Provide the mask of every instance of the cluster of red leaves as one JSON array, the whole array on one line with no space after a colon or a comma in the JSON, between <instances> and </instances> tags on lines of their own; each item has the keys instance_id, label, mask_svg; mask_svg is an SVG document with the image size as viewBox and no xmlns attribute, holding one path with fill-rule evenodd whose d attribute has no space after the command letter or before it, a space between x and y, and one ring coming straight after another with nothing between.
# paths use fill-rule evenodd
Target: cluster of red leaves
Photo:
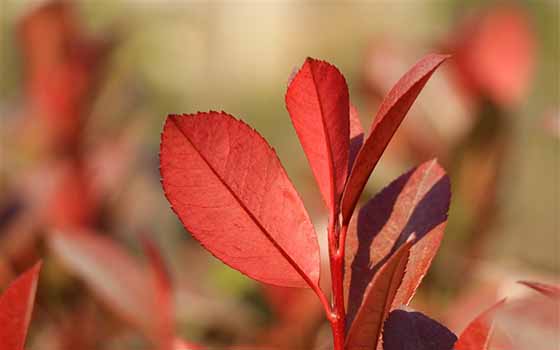
<instances>
[{"instance_id":1,"label":"cluster of red leaves","mask_svg":"<svg viewBox=\"0 0 560 350\"><path fill-rule=\"evenodd\" d=\"M131 277L130 272L140 272L129 257L108 240L91 235L60 236L50 244L66 259L73 256L79 259L103 259L111 263L111 267L100 264L89 264L68 263L77 268L87 266L98 266L100 271L81 271L87 282L94 285L94 289L101 293L105 292L105 300L122 306L122 313L131 317L150 333L158 349L194 350L203 348L174 338L172 327L172 306L169 282L161 257L151 242L147 240L143 242L152 270L153 284L146 285L138 275ZM384 349L407 349L412 346L416 349L452 349L461 350L486 349L492 332L493 316L505 302L501 301L483 313L469 324L458 339L446 328L435 321L420 313L399 309L393 310L386 319L383 332ZM0 296L0 348L4 350L23 350L31 319L41 265L40 261L12 282ZM521 283L555 301L560 301L560 286L535 282L521 281ZM114 271L115 266L121 268L129 267L124 275ZM130 297L144 295L136 300L121 298L125 294ZM64 254L63 250L70 250L73 254ZM101 290L99 286L105 286L105 291ZM126 293L118 289L127 289ZM362 348L372 348L368 346Z\"/></svg>"},{"instance_id":2,"label":"cluster of red leaves","mask_svg":"<svg viewBox=\"0 0 560 350\"><path fill-rule=\"evenodd\" d=\"M436 154L439 160L446 168L454 184L454 199L457 208L461 208L464 222L453 235L457 238L450 244L461 250L462 262L455 267L458 271L446 273L460 278L445 278L446 287L456 289L473 277L480 267L479 262L492 235L500 230L495 230L505 204L500 198L499 193L506 177L506 162L513 156L514 132L519 107L527 100L535 72L538 38L529 7L519 4L501 2L496 4L486 4L472 11L466 11L453 26L450 33L432 45L452 54L453 58L429 88L423 102L413 110L409 120L393 141L387 155L391 159L420 161ZM414 45L403 45L403 40L394 37L376 38L366 53L361 76L369 101L376 103L407 63L407 58L416 55ZM442 105L437 114L433 112L433 105Z\"/></svg>"},{"instance_id":3,"label":"cluster of red leaves","mask_svg":"<svg viewBox=\"0 0 560 350\"><path fill-rule=\"evenodd\" d=\"M21 52L24 83L25 116L16 132L23 134L21 147L36 148L35 169L29 169L21 185L24 189L34 186L34 182L41 182L40 189L32 188L28 197L24 199L26 207L33 208L32 215L47 226L61 227L90 226L95 223L100 204L93 186L89 162L83 145L85 127L90 115L90 110L98 92L112 44L110 40L93 38L86 34L73 3L62 0L53 0L35 7L18 21L17 40ZM87 153L96 153L93 149Z\"/></svg>"},{"instance_id":4,"label":"cluster of red leaves","mask_svg":"<svg viewBox=\"0 0 560 350\"><path fill-rule=\"evenodd\" d=\"M33 122L40 123L47 147L55 151L75 152L80 143L85 120L97 85L102 74L101 69L111 45L108 41L93 39L85 35L75 14L75 9L70 2L57 0L38 7L20 22L18 39L24 59L26 94Z\"/></svg>"},{"instance_id":5,"label":"cluster of red leaves","mask_svg":"<svg viewBox=\"0 0 560 350\"><path fill-rule=\"evenodd\" d=\"M162 182L166 196L185 227L207 250L228 265L259 281L284 287L310 287L321 301L332 328L335 350L376 349L397 350L413 347L424 349L485 349L490 333L490 321L494 308L475 319L458 339L451 331L420 313L401 310L411 300L439 247L447 219L450 195L449 179L435 160L424 163L400 177L355 213L355 209L368 179L396 130L431 75L448 56L428 55L411 68L385 97L369 133L365 138L356 112L351 106L345 79L335 67L323 61L308 59L290 82L286 96L286 105L329 214L329 251L332 290L330 303L319 285L321 274L317 236L303 204L274 151L256 131L224 112L210 112L191 115L170 115L165 123L160 151Z\"/></svg>"},{"instance_id":6,"label":"cluster of red leaves","mask_svg":"<svg viewBox=\"0 0 560 350\"><path fill-rule=\"evenodd\" d=\"M332 291L326 293L318 286L321 277L317 236L303 204L274 151L258 133L242 122L224 113L213 112L169 117L162 134L161 153L162 183L167 197L186 228L211 252L225 263L259 281L279 286L309 288L320 298L333 331L335 349L453 349L465 350L486 349L491 333L493 315L503 302L497 304L472 321L458 338L444 326L420 313L406 309L435 255L443 237L450 197L449 179L435 160L426 162L399 177L377 195L355 211L361 193L370 175L400 123L433 72L448 57L429 54L404 75L386 97L366 139L357 114L351 105L345 80L336 68L325 62L308 59L291 82L286 97L287 106L329 213L329 251ZM49 246L62 262L83 279L101 299L110 304L120 316L144 331L160 350L198 348L175 338L171 284L162 259L150 241L142 242L152 273L148 280L132 258L109 239L96 234L71 235L60 233L49 236ZM0 300L1 340L5 350L22 350L30 319L40 264L36 266L7 288ZM559 294L558 287L530 282L522 282L555 300Z\"/></svg>"}]
</instances>

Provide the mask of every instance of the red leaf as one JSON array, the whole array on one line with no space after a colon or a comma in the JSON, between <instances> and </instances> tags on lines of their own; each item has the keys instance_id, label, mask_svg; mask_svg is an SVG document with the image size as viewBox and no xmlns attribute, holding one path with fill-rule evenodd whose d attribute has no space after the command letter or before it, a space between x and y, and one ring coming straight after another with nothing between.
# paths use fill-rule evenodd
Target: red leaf
<instances>
[{"instance_id":1,"label":"red leaf","mask_svg":"<svg viewBox=\"0 0 560 350\"><path fill-rule=\"evenodd\" d=\"M383 101L375 118L368 136L357 157L345 188L342 201L342 208L343 222L347 224L350 220L358 200L372 172L389 142L415 100L437 67L449 56L433 54L426 56L413 66L396 84L387 95Z\"/></svg>"},{"instance_id":2,"label":"red leaf","mask_svg":"<svg viewBox=\"0 0 560 350\"><path fill-rule=\"evenodd\" d=\"M287 108L294 126L311 167L327 207L331 213L338 213L339 201L347 178L349 150L349 97L348 88L344 78L337 68L326 62L308 58L302 67L290 83L285 98Z\"/></svg>"},{"instance_id":3,"label":"red leaf","mask_svg":"<svg viewBox=\"0 0 560 350\"><path fill-rule=\"evenodd\" d=\"M560 300L560 286L556 285L540 283L538 282L524 281L520 281L517 283L520 283L539 292L544 295L548 297L553 299Z\"/></svg>"},{"instance_id":4,"label":"red leaf","mask_svg":"<svg viewBox=\"0 0 560 350\"><path fill-rule=\"evenodd\" d=\"M305 208L274 151L258 133L242 122L224 113L210 112L193 115L172 115L167 118L162 136L160 159L162 182L165 193L173 209L189 232L207 249L226 264L259 281L281 286L304 287L319 282L319 249L316 235Z\"/></svg>"},{"instance_id":5,"label":"red leaf","mask_svg":"<svg viewBox=\"0 0 560 350\"><path fill-rule=\"evenodd\" d=\"M529 12L518 6L501 4L483 12L470 19L461 26L457 35L451 38L455 58L453 64L459 81L468 93L478 94L491 99L494 103L507 107L515 106L525 99L535 71L537 40Z\"/></svg>"},{"instance_id":6,"label":"red leaf","mask_svg":"<svg viewBox=\"0 0 560 350\"><path fill-rule=\"evenodd\" d=\"M26 272L13 281L3 293L0 297L0 348L3 350L23 350L32 313L41 263L39 262Z\"/></svg>"},{"instance_id":7,"label":"red leaf","mask_svg":"<svg viewBox=\"0 0 560 350\"><path fill-rule=\"evenodd\" d=\"M455 350L487 350L491 335L493 326L493 318L496 311L505 304L505 299L497 303L487 310L485 311L469 324L465 330L464 330L455 344Z\"/></svg>"},{"instance_id":8,"label":"red leaf","mask_svg":"<svg viewBox=\"0 0 560 350\"><path fill-rule=\"evenodd\" d=\"M152 274L155 297L154 301L157 309L157 314L152 316L156 322L154 331L159 350L174 350L175 327L173 295L171 280L163 258L158 249L152 241L143 236L142 241L145 255L148 257Z\"/></svg>"},{"instance_id":9,"label":"red leaf","mask_svg":"<svg viewBox=\"0 0 560 350\"><path fill-rule=\"evenodd\" d=\"M384 325L383 338L383 350L405 350L409 349L420 350L452 350L457 338L449 329L436 321L419 312L411 312L397 309L391 312Z\"/></svg>"},{"instance_id":10,"label":"red leaf","mask_svg":"<svg viewBox=\"0 0 560 350\"><path fill-rule=\"evenodd\" d=\"M401 176L380 192L361 209L359 213L352 221L348 231L345 268L345 278L344 285L347 292L348 315L347 319L350 323L360 304L367 286L374 275L395 250L413 234L417 237L412 248L405 276L395 299L395 306L408 305L423 277L426 273L439 247L447 220L450 196L450 184L447 176L435 159L424 163Z\"/></svg>"},{"instance_id":11,"label":"red leaf","mask_svg":"<svg viewBox=\"0 0 560 350\"><path fill-rule=\"evenodd\" d=\"M409 241L400 247L386 262L375 275L365 291L362 303L359 308L348 332L345 347L346 350L370 349L377 349L378 342L382 332L383 323L391 310L398 289L405 274L405 271L409 257L412 241Z\"/></svg>"},{"instance_id":12,"label":"red leaf","mask_svg":"<svg viewBox=\"0 0 560 350\"><path fill-rule=\"evenodd\" d=\"M113 311L118 316L141 330L151 339L157 342L160 334L160 308L152 282L141 264L130 256L127 252L113 241L96 233L66 233L59 232L49 235L49 244L50 248L65 267L87 284L93 293Z\"/></svg>"}]
</instances>

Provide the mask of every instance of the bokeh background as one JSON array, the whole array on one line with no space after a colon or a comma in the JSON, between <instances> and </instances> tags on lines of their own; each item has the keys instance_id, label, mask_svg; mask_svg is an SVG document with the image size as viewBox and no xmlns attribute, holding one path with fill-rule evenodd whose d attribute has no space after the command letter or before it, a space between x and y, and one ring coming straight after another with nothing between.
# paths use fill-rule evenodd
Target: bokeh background
<instances>
[{"instance_id":1,"label":"bokeh background","mask_svg":"<svg viewBox=\"0 0 560 350\"><path fill-rule=\"evenodd\" d=\"M163 121L168 114L222 109L254 126L276 150L319 230L324 230L326 211L283 103L290 74L309 56L330 61L344 73L364 127L370 126L383 96L413 63L429 52L454 54L424 89L368 183L364 201L415 164L437 157L451 176L453 197L445 239L439 253L412 306L460 331L467 320L503 296L522 301L532 293L514 282L521 279L559 282L560 222L559 6L557 1L496 2L478 1L346 1L342 2L282 1L249 2L235 1L27 1L5 0L1 1L0 158L0 289L39 258L44 262L28 344L28 349L149 349L153 330L147 320L162 308L142 305L141 290L151 288L149 264L140 242L149 240L161 253L172 280L176 337L214 346L257 344L254 348L311 349L327 335L319 306L306 292L265 287L222 265L190 238L171 211L160 187L158 164L159 139ZM504 333L519 334L518 345L547 350L558 338L553 328L558 325L558 308L543 307L532 313L512 306L504 317Z\"/></svg>"}]
</instances>

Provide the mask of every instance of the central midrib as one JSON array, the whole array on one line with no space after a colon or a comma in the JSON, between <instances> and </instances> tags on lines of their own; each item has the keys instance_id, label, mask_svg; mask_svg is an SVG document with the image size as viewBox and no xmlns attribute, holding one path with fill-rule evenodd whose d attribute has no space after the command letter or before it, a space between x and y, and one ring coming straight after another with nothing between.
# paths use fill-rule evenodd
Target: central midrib
<instances>
[{"instance_id":1,"label":"central midrib","mask_svg":"<svg viewBox=\"0 0 560 350\"><path fill-rule=\"evenodd\" d=\"M310 286L314 284L309 277L299 266L293 259L274 239L266 229L247 207L228 184L220 177L218 173L202 153L197 148L180 126L175 119L177 117L171 117L170 119L200 157L219 181L228 191L252 220L271 243L305 281Z\"/></svg>"},{"instance_id":2,"label":"central midrib","mask_svg":"<svg viewBox=\"0 0 560 350\"><path fill-rule=\"evenodd\" d=\"M321 116L321 123L324 135L326 139L328 163L330 176L330 182L329 180L331 195L331 214L334 218L336 209L335 208L336 205L335 200L335 183L336 181L334 171L334 164L332 152L332 148L330 136L327 127L325 123L325 116L322 104L321 96L319 90L311 64L310 67L311 75L317 98L320 112Z\"/></svg>"}]
</instances>

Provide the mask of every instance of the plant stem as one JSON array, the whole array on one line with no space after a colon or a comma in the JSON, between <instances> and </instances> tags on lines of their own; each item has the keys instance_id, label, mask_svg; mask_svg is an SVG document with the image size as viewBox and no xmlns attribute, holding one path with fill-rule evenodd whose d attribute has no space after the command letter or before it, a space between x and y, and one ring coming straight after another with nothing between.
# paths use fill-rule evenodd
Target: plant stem
<instances>
[{"instance_id":1,"label":"plant stem","mask_svg":"<svg viewBox=\"0 0 560 350\"><path fill-rule=\"evenodd\" d=\"M331 327L333 335L334 350L344 350L345 334L345 311L343 285L344 255L344 244L340 244L339 239L339 227L334 214L329 221L328 239L329 237L329 253L331 272L331 279L333 304L332 311ZM343 226L343 236L345 236L346 229Z\"/></svg>"}]
</instances>

